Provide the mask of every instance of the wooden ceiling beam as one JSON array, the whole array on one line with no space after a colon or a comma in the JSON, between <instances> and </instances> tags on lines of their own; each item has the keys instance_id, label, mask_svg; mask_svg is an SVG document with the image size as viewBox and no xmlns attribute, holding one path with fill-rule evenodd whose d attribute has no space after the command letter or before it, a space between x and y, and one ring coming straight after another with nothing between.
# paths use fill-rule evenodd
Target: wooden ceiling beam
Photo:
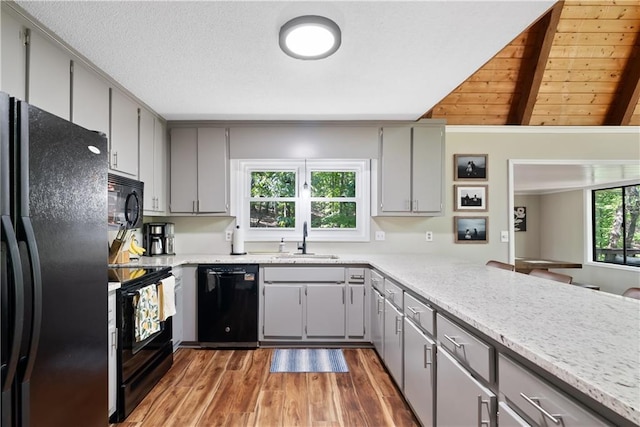
<instances>
[{"instance_id":1,"label":"wooden ceiling beam","mask_svg":"<svg viewBox=\"0 0 640 427\"><path fill-rule=\"evenodd\" d=\"M530 124L531 119L536 100L543 78L545 69L553 43L564 4L563 0L557 2L542 18L531 27L531 32L538 35L537 39L527 48L531 50L531 54L526 54L520 69L516 91L520 93L520 97L515 97L506 124L526 125Z\"/></svg>"},{"instance_id":2,"label":"wooden ceiling beam","mask_svg":"<svg viewBox=\"0 0 640 427\"><path fill-rule=\"evenodd\" d=\"M605 118L604 125L625 126L629 125L633 114L640 98L640 29L636 35L635 44L622 73L615 96L612 102Z\"/></svg>"}]
</instances>

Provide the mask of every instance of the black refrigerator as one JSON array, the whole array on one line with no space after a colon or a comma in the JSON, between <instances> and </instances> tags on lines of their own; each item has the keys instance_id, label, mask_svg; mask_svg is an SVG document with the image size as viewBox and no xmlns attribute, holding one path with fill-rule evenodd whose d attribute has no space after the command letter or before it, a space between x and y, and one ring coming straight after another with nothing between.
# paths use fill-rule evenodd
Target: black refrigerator
<instances>
[{"instance_id":1,"label":"black refrigerator","mask_svg":"<svg viewBox=\"0 0 640 427\"><path fill-rule=\"evenodd\" d=\"M1 228L1 377L2 381L0 427L106 426L108 422L107 259L107 144L104 135L85 129L0 92L0 198Z\"/></svg>"}]
</instances>

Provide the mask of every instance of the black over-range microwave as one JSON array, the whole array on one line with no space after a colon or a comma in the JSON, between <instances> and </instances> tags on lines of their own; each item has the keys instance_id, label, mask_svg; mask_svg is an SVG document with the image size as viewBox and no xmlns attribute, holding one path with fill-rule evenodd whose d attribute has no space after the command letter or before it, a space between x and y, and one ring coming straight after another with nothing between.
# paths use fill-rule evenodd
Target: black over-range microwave
<instances>
[{"instance_id":1,"label":"black over-range microwave","mask_svg":"<svg viewBox=\"0 0 640 427\"><path fill-rule=\"evenodd\" d=\"M139 181L113 174L108 174L108 225L119 228L123 226L128 229L138 228L142 227L143 219L143 203L144 183Z\"/></svg>"}]
</instances>

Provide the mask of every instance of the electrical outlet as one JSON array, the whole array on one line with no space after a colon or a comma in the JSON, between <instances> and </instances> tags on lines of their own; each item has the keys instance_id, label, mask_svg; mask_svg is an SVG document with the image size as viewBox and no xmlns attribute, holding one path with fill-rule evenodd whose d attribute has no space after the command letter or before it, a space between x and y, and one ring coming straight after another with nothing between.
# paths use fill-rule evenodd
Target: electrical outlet
<instances>
[{"instance_id":1,"label":"electrical outlet","mask_svg":"<svg viewBox=\"0 0 640 427\"><path fill-rule=\"evenodd\" d=\"M232 239L233 231L231 230L226 230L225 233L225 240L227 241L231 241Z\"/></svg>"},{"instance_id":2,"label":"electrical outlet","mask_svg":"<svg viewBox=\"0 0 640 427\"><path fill-rule=\"evenodd\" d=\"M430 242L433 241L433 232L431 231L427 231L425 235L425 239Z\"/></svg>"},{"instance_id":3,"label":"electrical outlet","mask_svg":"<svg viewBox=\"0 0 640 427\"><path fill-rule=\"evenodd\" d=\"M509 232L507 231L501 231L500 238L501 238L501 242L509 242Z\"/></svg>"},{"instance_id":4,"label":"electrical outlet","mask_svg":"<svg viewBox=\"0 0 640 427\"><path fill-rule=\"evenodd\" d=\"M385 239L385 232L383 231L376 231L375 234L375 240L378 241L384 241Z\"/></svg>"}]
</instances>

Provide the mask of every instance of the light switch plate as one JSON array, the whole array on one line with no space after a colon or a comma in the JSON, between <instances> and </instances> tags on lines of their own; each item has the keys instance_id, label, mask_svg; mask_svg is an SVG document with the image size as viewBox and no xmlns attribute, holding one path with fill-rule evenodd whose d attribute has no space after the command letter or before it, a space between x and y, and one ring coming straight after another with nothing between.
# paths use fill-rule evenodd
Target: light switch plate
<instances>
[{"instance_id":1,"label":"light switch plate","mask_svg":"<svg viewBox=\"0 0 640 427\"><path fill-rule=\"evenodd\" d=\"M385 232L383 231L376 231L375 234L375 240L378 241L384 241L385 239Z\"/></svg>"},{"instance_id":2,"label":"light switch plate","mask_svg":"<svg viewBox=\"0 0 640 427\"><path fill-rule=\"evenodd\" d=\"M509 242L509 232L507 231L501 231L501 242Z\"/></svg>"},{"instance_id":3,"label":"light switch plate","mask_svg":"<svg viewBox=\"0 0 640 427\"><path fill-rule=\"evenodd\" d=\"M227 241L231 241L232 239L232 235L233 231L231 230L226 230L225 233L225 240Z\"/></svg>"}]
</instances>

